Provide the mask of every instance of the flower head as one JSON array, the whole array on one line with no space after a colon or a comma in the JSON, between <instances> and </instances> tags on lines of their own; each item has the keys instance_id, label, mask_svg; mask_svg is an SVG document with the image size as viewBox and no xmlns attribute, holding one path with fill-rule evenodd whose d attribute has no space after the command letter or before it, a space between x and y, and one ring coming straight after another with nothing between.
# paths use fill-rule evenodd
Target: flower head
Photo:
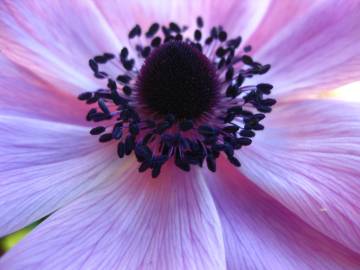
<instances>
[{"instance_id":1,"label":"flower head","mask_svg":"<svg viewBox=\"0 0 360 270\"><path fill-rule=\"evenodd\" d=\"M91 108L86 116L88 121L105 122L107 126L99 125L90 130L91 135L100 135L99 142L108 142L114 139L120 141L117 146L118 157L122 158L134 152L137 159L140 164L139 171L143 172L151 168L154 179L160 174L161 168L167 161L172 160L176 166L184 171L190 171L190 164L202 167L205 160L209 171L216 172L216 161L222 151L231 163L237 167L241 165L239 161L234 155L236 150L251 143L256 131L264 129L260 122L276 103L275 99L267 98L273 86L269 84L243 85L245 79L268 72L271 65L263 65L255 61L245 53L241 55L237 51L241 44L241 35L227 40L227 33L222 26L212 27L208 37L202 41L203 18L197 17L197 29L193 31L194 40L185 37L188 26L180 26L174 22L161 26L163 36L155 36L161 27L158 23L152 23L145 34L147 44L142 44L140 39L142 32L140 25L135 25L128 33L129 40L138 39L132 46L140 63L129 57L129 49L125 47L121 49L118 60L112 53L104 53L89 60L89 65L96 78L107 79L106 89L99 89L93 93L88 91L80 94L78 98L89 104L98 103L98 108ZM110 64L120 62L119 69L122 73L113 78L106 72L100 69L100 65ZM245 46L244 51L249 52L251 46ZM123 87L118 86L117 81Z\"/></svg>"},{"instance_id":2,"label":"flower head","mask_svg":"<svg viewBox=\"0 0 360 270\"><path fill-rule=\"evenodd\" d=\"M360 266L360 168L360 107L358 103L329 99L329 91L360 80L360 53L358 42L360 35L360 4L356 1L227 1L139 1L1 1L0 6L0 151L0 234L6 235L46 216L51 215L23 240L0 259L0 269L355 269Z\"/></svg>"}]
</instances>

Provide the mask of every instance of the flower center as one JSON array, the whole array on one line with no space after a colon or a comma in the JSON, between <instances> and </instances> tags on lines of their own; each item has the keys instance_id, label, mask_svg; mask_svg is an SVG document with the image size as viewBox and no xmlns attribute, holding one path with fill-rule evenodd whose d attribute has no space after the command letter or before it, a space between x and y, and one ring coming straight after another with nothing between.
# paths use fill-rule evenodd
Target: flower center
<instances>
[{"instance_id":1,"label":"flower center","mask_svg":"<svg viewBox=\"0 0 360 270\"><path fill-rule=\"evenodd\" d=\"M178 119L197 119L206 112L210 112L212 108L216 105L218 100L219 82L215 69L207 57L194 47L184 42L178 41L174 41L163 44L152 52L146 60L140 71L137 81L137 88L141 101L154 113L164 116L168 114L173 114Z\"/></svg>"},{"instance_id":2,"label":"flower center","mask_svg":"<svg viewBox=\"0 0 360 270\"><path fill-rule=\"evenodd\" d=\"M89 104L97 104L86 115L87 120L98 124L90 130L90 135L98 135L101 143L116 141L119 159L133 153L140 164L139 172L151 171L152 178L158 176L165 162L172 162L182 171L190 171L192 165L203 167L204 162L210 171L216 172L216 159L221 155L225 155L230 163L237 167L242 165L235 154L236 150L251 144L256 132L265 128L260 122L265 118L265 114L271 112L276 100L265 97L271 93L273 86L265 83L254 85L244 85L248 78L266 73L270 69L270 65L263 65L255 61L248 54L251 50L250 46L241 47L241 36L230 39L221 26L211 28L208 36L203 39L203 18L197 17L197 27L192 36L186 35L187 26L181 27L174 22L161 26L154 22L143 35L140 25L136 25L128 34L130 46L122 48L118 58L113 54L107 53L96 56L89 60L89 65L96 78L106 80L103 87L95 91L82 93L77 97Z\"/></svg>"}]
</instances>

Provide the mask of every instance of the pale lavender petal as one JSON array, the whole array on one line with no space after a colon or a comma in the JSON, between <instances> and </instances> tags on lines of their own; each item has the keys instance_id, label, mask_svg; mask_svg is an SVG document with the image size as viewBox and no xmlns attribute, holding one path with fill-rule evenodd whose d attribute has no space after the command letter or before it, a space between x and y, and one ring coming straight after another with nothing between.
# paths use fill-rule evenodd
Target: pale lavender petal
<instances>
[{"instance_id":1,"label":"pale lavender petal","mask_svg":"<svg viewBox=\"0 0 360 270\"><path fill-rule=\"evenodd\" d=\"M360 80L349 84L347 84L333 90L326 92L322 95L318 96L321 98L332 99L345 101L352 102L360 102Z\"/></svg>"},{"instance_id":2,"label":"pale lavender petal","mask_svg":"<svg viewBox=\"0 0 360 270\"><path fill-rule=\"evenodd\" d=\"M196 25L196 18L201 15L205 21L204 36L208 35L211 27L221 25L228 31L230 36L234 35L234 37L241 35L248 37L258 25L265 13L269 4L272 1L267 0L256 2L249 0L240 1L234 0L227 1L225 6L223 1L219 0L183 1L168 1L162 0L148 1L144 0L130 1L113 1L110 5L109 2L98 0L96 4L114 30L122 41L125 41L129 30L137 23L144 27L145 32L152 22L167 24L172 21L189 27L193 30Z\"/></svg>"},{"instance_id":3,"label":"pale lavender petal","mask_svg":"<svg viewBox=\"0 0 360 270\"><path fill-rule=\"evenodd\" d=\"M150 270L187 269L207 270L212 269L225 269L225 256L220 221L214 203L204 180L198 170L185 174L170 165L163 168L162 174L157 179L153 179L147 174L139 174L133 171L134 165L119 167L118 171L111 171L119 179L100 186L92 192L88 193L53 215L38 227L26 238L4 256L0 262L0 268L7 269L123 269L131 270L144 269Z\"/></svg>"},{"instance_id":4,"label":"pale lavender petal","mask_svg":"<svg viewBox=\"0 0 360 270\"><path fill-rule=\"evenodd\" d=\"M360 79L360 47L358 43L360 36L360 2L352 0L346 1L331 0L327 1L290 1L294 2L312 2L312 4L295 10L295 17L278 30L278 16L283 17L281 13L292 13L291 9L287 10L288 1L275 1L273 13L271 7L266 17L269 18L267 22L268 27L272 27L272 18L274 18L274 32L271 32L271 36L256 54L256 58L272 65L271 71L260 79L264 81L268 81L276 86L276 95L287 93L294 95L294 91L305 91L309 96L317 91L329 90L354 81ZM254 40L259 33L259 39L262 40L261 33L256 32Z\"/></svg>"},{"instance_id":5,"label":"pale lavender petal","mask_svg":"<svg viewBox=\"0 0 360 270\"><path fill-rule=\"evenodd\" d=\"M89 136L87 128L66 124L61 124L16 116L0 115L0 215L0 236L8 234L29 224L67 204L80 195L88 191L103 181L111 174L111 168L115 169L123 164L114 155L114 145L109 144L100 148L96 138Z\"/></svg>"},{"instance_id":6,"label":"pale lavender petal","mask_svg":"<svg viewBox=\"0 0 360 270\"><path fill-rule=\"evenodd\" d=\"M266 12L258 26L247 42L252 45L253 52L258 52L268 44L272 40L276 38L279 33L280 33L293 22L298 20L309 12L316 2L315 1L287 0L272 0L268 6Z\"/></svg>"},{"instance_id":7,"label":"pale lavender petal","mask_svg":"<svg viewBox=\"0 0 360 270\"><path fill-rule=\"evenodd\" d=\"M357 252L360 252L360 182L360 104L325 100L309 100L300 102L291 102L278 105L273 114L265 120L266 129L257 136L252 146L239 153L239 157L243 163L243 171L249 178L300 217L308 224L324 234Z\"/></svg>"},{"instance_id":8,"label":"pale lavender petal","mask_svg":"<svg viewBox=\"0 0 360 270\"><path fill-rule=\"evenodd\" d=\"M93 76L87 64L90 58L105 51L116 52L120 49L121 44L111 30L109 26L91 1L72 1L47 0L43 1L2 1L0 8L0 45L3 54L13 61L34 73L43 80L57 86L63 90L72 93L78 93L87 89L91 89L95 87Z\"/></svg>"},{"instance_id":9,"label":"pale lavender petal","mask_svg":"<svg viewBox=\"0 0 360 270\"><path fill-rule=\"evenodd\" d=\"M266 17L267 12L272 0L254 1L250 0L242 1L233 0L231 3L227 1L225 5L223 0L215 0L217 1L207 0L208 8L205 14L207 14L209 22L209 28L215 25L223 25L225 30L228 31L230 37L233 38L241 36L244 44L247 42L248 38L256 33L257 29L262 27L262 22Z\"/></svg>"},{"instance_id":10,"label":"pale lavender petal","mask_svg":"<svg viewBox=\"0 0 360 270\"><path fill-rule=\"evenodd\" d=\"M344 270L357 269L360 264L360 255L355 253L336 242L328 238L307 224L281 204L239 173L224 159L216 175L208 173L208 182L219 212L224 234L226 254L228 270L246 269L297 270L301 269L306 270L312 269L325 270ZM264 181L271 181L271 179L264 179Z\"/></svg>"},{"instance_id":11,"label":"pale lavender petal","mask_svg":"<svg viewBox=\"0 0 360 270\"><path fill-rule=\"evenodd\" d=\"M49 84L44 81L39 79L36 75L23 68L16 65L4 57L0 55L0 113L16 115L24 115L28 117L59 122L63 122L84 125L88 125L85 120L85 116L90 107L80 101L72 95L63 92L62 85L57 86Z\"/></svg>"}]
</instances>

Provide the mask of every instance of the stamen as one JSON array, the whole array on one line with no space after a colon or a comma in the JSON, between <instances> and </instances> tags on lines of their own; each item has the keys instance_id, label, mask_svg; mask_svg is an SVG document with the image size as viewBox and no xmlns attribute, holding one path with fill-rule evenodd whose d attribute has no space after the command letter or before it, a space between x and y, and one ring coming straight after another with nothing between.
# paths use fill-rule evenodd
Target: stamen
<instances>
[{"instance_id":1,"label":"stamen","mask_svg":"<svg viewBox=\"0 0 360 270\"><path fill-rule=\"evenodd\" d=\"M198 28L202 28L204 24L203 21L202 17L197 17L196 21L197 25Z\"/></svg>"},{"instance_id":2,"label":"stamen","mask_svg":"<svg viewBox=\"0 0 360 270\"><path fill-rule=\"evenodd\" d=\"M153 23L150 27L148 31L147 31L145 35L146 35L147 38L151 38L156 34L160 27L161 26L157 23Z\"/></svg>"},{"instance_id":3,"label":"stamen","mask_svg":"<svg viewBox=\"0 0 360 270\"><path fill-rule=\"evenodd\" d=\"M222 42L226 41L227 37L227 33L224 31L220 31L218 35L219 40Z\"/></svg>"},{"instance_id":4,"label":"stamen","mask_svg":"<svg viewBox=\"0 0 360 270\"><path fill-rule=\"evenodd\" d=\"M88 100L92 97L92 93L90 92L84 92L78 96L78 99L84 101Z\"/></svg>"},{"instance_id":5,"label":"stamen","mask_svg":"<svg viewBox=\"0 0 360 270\"><path fill-rule=\"evenodd\" d=\"M140 36L141 34L141 27L138 25L136 25L129 33L128 35L129 39L132 39L136 37L136 36Z\"/></svg>"},{"instance_id":6,"label":"stamen","mask_svg":"<svg viewBox=\"0 0 360 270\"><path fill-rule=\"evenodd\" d=\"M172 22L169 24L169 30L173 32L178 34L179 32L180 34L181 30L180 28L176 23Z\"/></svg>"},{"instance_id":7,"label":"stamen","mask_svg":"<svg viewBox=\"0 0 360 270\"><path fill-rule=\"evenodd\" d=\"M192 34L186 34L188 26L182 26L174 22L164 25L154 22L147 29L143 38L140 25L136 25L127 33L131 46L121 48L117 60L114 54L106 52L95 56L88 63L96 78L106 79L105 87L92 92L88 91L80 94L78 99L89 104L95 104L97 108L91 108L85 117L87 121L106 124L96 124L90 131L90 135L99 136L100 143L117 142L117 153L119 158L134 154L139 164L139 172L151 171L152 177L157 177L161 172L162 166L167 162L173 162L180 169L186 172L190 171L192 166L202 167L204 163L210 171L215 172L217 158L221 155L225 155L230 163L237 167L242 165L235 155L235 151L252 144L255 133L265 129L261 122L276 103L275 99L266 97L271 93L273 86L269 84L246 85L247 78L267 73L272 66L259 64L249 54L253 48L249 45L242 47L243 55L239 50L242 40L240 36L229 38L227 32L220 26L212 27L208 36L204 35L204 23L202 17L196 17L196 28ZM119 73L114 78L106 69L109 62L119 67Z\"/></svg>"},{"instance_id":8,"label":"stamen","mask_svg":"<svg viewBox=\"0 0 360 270\"><path fill-rule=\"evenodd\" d=\"M198 30L195 30L194 34L194 38L196 41L200 41L202 37L202 35L201 31L197 29Z\"/></svg>"},{"instance_id":9,"label":"stamen","mask_svg":"<svg viewBox=\"0 0 360 270\"><path fill-rule=\"evenodd\" d=\"M161 43L161 38L160 37L156 37L152 40L151 45L153 47L158 47Z\"/></svg>"}]
</instances>

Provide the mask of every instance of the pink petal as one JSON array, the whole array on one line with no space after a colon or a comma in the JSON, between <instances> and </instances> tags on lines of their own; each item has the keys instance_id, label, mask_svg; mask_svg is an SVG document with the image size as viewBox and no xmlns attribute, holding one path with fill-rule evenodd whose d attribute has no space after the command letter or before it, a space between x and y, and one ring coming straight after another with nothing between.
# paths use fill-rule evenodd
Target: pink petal
<instances>
[{"instance_id":1,"label":"pink petal","mask_svg":"<svg viewBox=\"0 0 360 270\"><path fill-rule=\"evenodd\" d=\"M58 122L63 122L76 124L87 125L85 118L89 107L75 98L73 95L70 95L61 90L61 87L58 88L43 81L30 72L14 64L6 58L0 56L0 64L1 68L0 75L0 112L8 114L24 115L29 117Z\"/></svg>"},{"instance_id":2,"label":"pink petal","mask_svg":"<svg viewBox=\"0 0 360 270\"><path fill-rule=\"evenodd\" d=\"M261 21L256 29L248 41L253 47L253 52L257 52L267 45L271 40L276 38L279 33L280 33L293 22L297 21L303 16L309 12L316 2L312 1L302 1L284 0L279 1L271 1Z\"/></svg>"},{"instance_id":3,"label":"pink petal","mask_svg":"<svg viewBox=\"0 0 360 270\"><path fill-rule=\"evenodd\" d=\"M90 58L105 51L116 52L120 49L120 43L91 1L74 1L46 0L44 1L2 1L0 8L0 45L5 56L34 73L43 80L57 86L63 90L72 93L79 93L86 89L94 90L95 86L93 76L87 63Z\"/></svg>"},{"instance_id":4,"label":"pink petal","mask_svg":"<svg viewBox=\"0 0 360 270\"><path fill-rule=\"evenodd\" d=\"M7 269L144 269L166 270L171 269L225 269L225 257L220 222L212 198L202 177L197 170L185 175L171 165L164 168L159 178L151 179L148 174L133 173L133 165L122 167L115 173L120 179L122 174L126 177L101 186L92 192L88 193L53 215L36 229L30 235L3 257L0 263L0 268Z\"/></svg>"},{"instance_id":5,"label":"pink petal","mask_svg":"<svg viewBox=\"0 0 360 270\"><path fill-rule=\"evenodd\" d=\"M271 28L275 30L269 34L271 38L263 42L264 46L256 54L256 58L263 62L272 64L272 69L266 76L262 76L261 80L273 83L276 87L278 95L289 92L305 90L312 94L316 91L327 90L358 80L360 76L360 47L358 43L360 36L360 2L351 0L347 1L328 0L329 1L278 1L269 9L266 21L259 25L265 25L265 30ZM295 16L279 29L279 21L278 17L282 18L287 13L292 15L293 10ZM311 5L301 4L300 7L287 9L288 2L306 3L311 2ZM254 39L262 39L262 31L255 33Z\"/></svg>"},{"instance_id":6,"label":"pink petal","mask_svg":"<svg viewBox=\"0 0 360 270\"><path fill-rule=\"evenodd\" d=\"M208 22L209 28L213 26L219 25L223 25L225 30L229 32L229 37L234 38L241 36L244 42L246 42L250 35L254 34L259 27L261 27L261 23L265 16L271 2L271 0L255 1L248 0L242 1L232 0L234 1L227 1L225 6L224 1L220 0L213 1L213 0L207 1L208 5L208 10L205 12L208 16Z\"/></svg>"},{"instance_id":7,"label":"pink petal","mask_svg":"<svg viewBox=\"0 0 360 270\"><path fill-rule=\"evenodd\" d=\"M238 154L243 164L243 171L246 176L304 220L308 224L324 234L357 252L360 252L360 209L359 205L360 197L360 104L323 100L307 100L309 101L293 102L279 105L265 123L266 129L257 136L252 146Z\"/></svg>"},{"instance_id":8,"label":"pink petal","mask_svg":"<svg viewBox=\"0 0 360 270\"><path fill-rule=\"evenodd\" d=\"M8 234L25 226L67 204L82 194L88 191L107 179L113 170L118 168L121 164L114 154L114 145L110 144L100 147L96 139L87 134L89 129L72 125L44 121L15 116L0 115L0 165L0 236Z\"/></svg>"},{"instance_id":9,"label":"pink petal","mask_svg":"<svg viewBox=\"0 0 360 270\"><path fill-rule=\"evenodd\" d=\"M110 4L105 1L97 0L96 4L107 20L122 41L126 40L128 31L137 23L141 24L145 31L154 22L167 24L171 21L188 26L192 29L196 26L196 20L197 16L202 16L205 24L204 31L204 35L208 35L211 27L220 25L224 26L225 30L235 37L241 35L246 37L250 35L258 25L266 11L270 1L266 0L260 2L256 2L249 0L240 1L234 0L227 1L225 6L223 1L219 0L185 1L165 1L161 0L149 1L144 0L130 1L115 1ZM190 30L190 36L193 36Z\"/></svg>"},{"instance_id":10,"label":"pink petal","mask_svg":"<svg viewBox=\"0 0 360 270\"><path fill-rule=\"evenodd\" d=\"M341 270L346 269L356 269L360 264L360 255L348 249L323 235L308 225L274 199L256 186L234 169L225 160L216 175L208 174L208 182L219 212L224 234L227 263L227 269L270 269L274 270L323 269Z\"/></svg>"}]
</instances>

